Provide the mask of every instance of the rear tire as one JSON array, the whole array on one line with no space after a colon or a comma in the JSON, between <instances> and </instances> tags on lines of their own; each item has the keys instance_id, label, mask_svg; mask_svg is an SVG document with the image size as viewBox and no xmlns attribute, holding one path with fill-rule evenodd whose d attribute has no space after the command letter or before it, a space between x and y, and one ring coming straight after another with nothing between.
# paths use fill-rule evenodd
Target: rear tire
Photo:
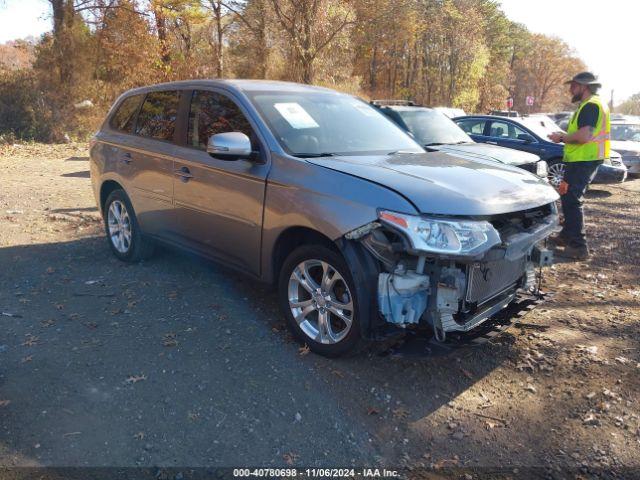
<instances>
[{"instance_id":1,"label":"rear tire","mask_svg":"<svg viewBox=\"0 0 640 480\"><path fill-rule=\"evenodd\" d=\"M293 333L300 342L306 343L313 352L328 357L338 357L354 351L361 338L359 299L350 270L344 258L337 252L322 245L309 245L297 248L286 259L280 272L278 287L278 297L280 306Z\"/></svg>"},{"instance_id":2,"label":"rear tire","mask_svg":"<svg viewBox=\"0 0 640 480\"><path fill-rule=\"evenodd\" d=\"M154 243L144 236L140 228L131 201L123 189L116 189L109 194L103 209L104 224L108 243L114 255L119 259L125 262L134 263L148 258L153 255L155 247Z\"/></svg>"}]
</instances>

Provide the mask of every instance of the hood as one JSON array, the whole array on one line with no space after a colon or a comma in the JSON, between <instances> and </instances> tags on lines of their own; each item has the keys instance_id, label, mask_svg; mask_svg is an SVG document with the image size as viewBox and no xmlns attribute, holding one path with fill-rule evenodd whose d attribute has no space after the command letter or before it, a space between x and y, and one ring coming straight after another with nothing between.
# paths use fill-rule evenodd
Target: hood
<instances>
[{"instance_id":1,"label":"hood","mask_svg":"<svg viewBox=\"0 0 640 480\"><path fill-rule=\"evenodd\" d=\"M631 154L633 155L640 154L640 142L628 141L618 141L612 140L610 143L611 149L623 155L627 155Z\"/></svg>"},{"instance_id":2,"label":"hood","mask_svg":"<svg viewBox=\"0 0 640 480\"><path fill-rule=\"evenodd\" d=\"M559 198L554 189L541 179L520 168L502 165L490 160L469 160L439 152L430 153L362 156L338 156L306 159L311 163L371 181L400 193L413 203L421 213L455 216L479 216L500 214L533 208L552 202ZM375 206L385 208L384 204Z\"/></svg>"},{"instance_id":3,"label":"hood","mask_svg":"<svg viewBox=\"0 0 640 480\"><path fill-rule=\"evenodd\" d=\"M471 160L482 159L487 159L492 160L509 165L521 165L533 163L540 160L539 156L529 153L494 145L481 143L465 143L463 144L458 144L431 146L427 148L447 153L451 153L459 157Z\"/></svg>"}]
</instances>

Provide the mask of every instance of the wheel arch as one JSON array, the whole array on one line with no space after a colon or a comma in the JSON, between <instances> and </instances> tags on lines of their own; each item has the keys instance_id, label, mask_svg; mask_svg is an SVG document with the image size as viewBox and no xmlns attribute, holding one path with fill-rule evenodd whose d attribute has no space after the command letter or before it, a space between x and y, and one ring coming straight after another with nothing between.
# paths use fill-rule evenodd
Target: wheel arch
<instances>
[{"instance_id":1,"label":"wheel arch","mask_svg":"<svg viewBox=\"0 0 640 480\"><path fill-rule=\"evenodd\" d=\"M100 188L100 201L99 208L100 206L100 211L104 213L104 206L107 199L110 194L115 190L120 189L124 190L121 184L114 180L108 180L103 182Z\"/></svg>"},{"instance_id":2,"label":"wheel arch","mask_svg":"<svg viewBox=\"0 0 640 480\"><path fill-rule=\"evenodd\" d=\"M274 247L272 251L271 268L271 272L265 272L266 276L266 280L270 283L276 283L281 269L284 262L288 254L300 246L316 243L327 247L337 252L340 252L335 243L328 237L322 233L309 227L299 226L292 226L281 232L274 243Z\"/></svg>"}]
</instances>

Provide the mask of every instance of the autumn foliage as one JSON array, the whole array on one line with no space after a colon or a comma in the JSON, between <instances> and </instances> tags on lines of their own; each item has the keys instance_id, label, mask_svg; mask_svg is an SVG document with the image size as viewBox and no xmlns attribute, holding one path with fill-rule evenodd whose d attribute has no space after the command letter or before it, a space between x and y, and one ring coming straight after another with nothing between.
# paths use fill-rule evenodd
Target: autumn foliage
<instances>
[{"instance_id":1,"label":"autumn foliage","mask_svg":"<svg viewBox=\"0 0 640 480\"><path fill-rule=\"evenodd\" d=\"M265 78L320 84L368 98L392 98L411 99L424 104L461 107L470 113L505 107L506 98L513 97L515 110L527 111L525 96L535 96L536 102L530 111L547 111L563 107L567 97L561 81L586 67L561 40L530 32L507 18L494 0L149 0L49 0L53 21L52 31L38 39L13 42L0 46L0 136L60 142L66 136L84 138L95 130L109 107L122 91L140 85L186 78Z\"/></svg>"}]
</instances>

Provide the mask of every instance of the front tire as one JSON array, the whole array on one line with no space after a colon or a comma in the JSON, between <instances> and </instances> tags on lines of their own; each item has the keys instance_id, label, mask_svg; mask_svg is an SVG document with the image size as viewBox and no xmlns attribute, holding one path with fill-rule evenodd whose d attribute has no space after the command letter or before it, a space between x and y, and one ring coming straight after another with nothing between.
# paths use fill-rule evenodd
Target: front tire
<instances>
[{"instance_id":1,"label":"front tire","mask_svg":"<svg viewBox=\"0 0 640 480\"><path fill-rule=\"evenodd\" d=\"M327 357L335 357L343 355L354 350L361 337L359 310L359 300L349 267L343 257L335 251L321 245L310 245L297 248L286 258L280 273L278 288L279 303L295 336L314 352Z\"/></svg>"},{"instance_id":2,"label":"front tire","mask_svg":"<svg viewBox=\"0 0 640 480\"><path fill-rule=\"evenodd\" d=\"M560 185L563 179L565 170L565 164L561 159L549 160L548 173L548 178L550 185L557 189Z\"/></svg>"},{"instance_id":3,"label":"front tire","mask_svg":"<svg viewBox=\"0 0 640 480\"><path fill-rule=\"evenodd\" d=\"M119 259L126 262L133 263L149 258L154 253L154 245L149 239L145 238L140 228L132 205L126 193L121 188L111 192L107 198L103 210L105 230L109 245L114 255Z\"/></svg>"}]
</instances>

